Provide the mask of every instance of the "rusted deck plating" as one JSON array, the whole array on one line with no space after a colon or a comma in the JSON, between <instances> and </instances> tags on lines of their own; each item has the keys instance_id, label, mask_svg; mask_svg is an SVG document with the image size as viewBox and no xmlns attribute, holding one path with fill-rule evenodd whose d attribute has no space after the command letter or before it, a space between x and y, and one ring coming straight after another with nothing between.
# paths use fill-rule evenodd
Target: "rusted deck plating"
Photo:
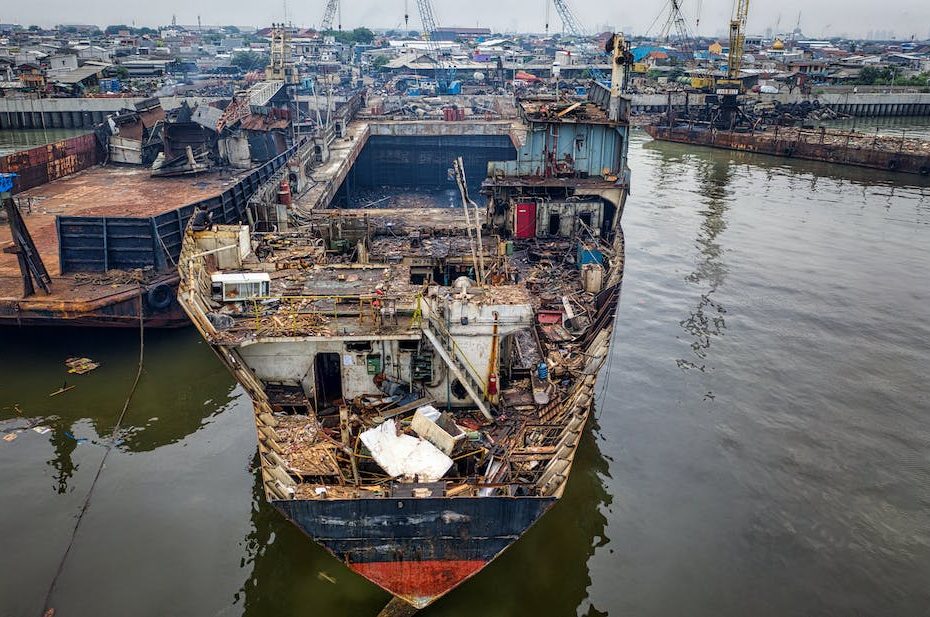
<instances>
[{"instance_id":1,"label":"rusted deck plating","mask_svg":"<svg viewBox=\"0 0 930 617\"><path fill-rule=\"evenodd\" d=\"M930 175L930 142L903 137L885 136L848 131L778 128L754 132L741 132L710 130L700 127L676 126L672 127L651 125L644 128L654 139L785 157L857 166L903 173Z\"/></svg>"},{"instance_id":2,"label":"rusted deck plating","mask_svg":"<svg viewBox=\"0 0 930 617\"><path fill-rule=\"evenodd\" d=\"M60 274L58 240L55 220L58 215L118 216L150 216L219 194L235 181L236 175L219 172L202 174L192 178L151 178L148 169L113 166L97 166L22 192L16 195L26 223L42 258L53 279L51 295L41 293L23 300L21 277L15 254L0 253L0 303L17 306L16 314L57 315L64 319L71 319L106 306L133 300L138 294L138 286L134 284L82 284L73 276ZM0 227L0 246L10 246L12 242L9 226L3 223ZM166 278L176 282L173 273Z\"/></svg>"}]
</instances>

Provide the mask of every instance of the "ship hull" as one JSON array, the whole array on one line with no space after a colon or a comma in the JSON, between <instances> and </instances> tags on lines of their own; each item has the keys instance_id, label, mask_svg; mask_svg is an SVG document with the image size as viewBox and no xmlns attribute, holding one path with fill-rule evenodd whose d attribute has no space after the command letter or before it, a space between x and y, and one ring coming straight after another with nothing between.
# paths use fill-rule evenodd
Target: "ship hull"
<instances>
[{"instance_id":1,"label":"ship hull","mask_svg":"<svg viewBox=\"0 0 930 617\"><path fill-rule=\"evenodd\" d=\"M190 319L177 301L178 275L170 275L156 280L145 287L134 285L122 285L113 292L102 285L92 285L70 288L65 287L70 281L57 286L53 283L53 295L45 295L40 292L29 297L12 300L0 300L0 326L16 327L53 326L114 328L138 328L140 306L142 311L145 328L180 328L190 325ZM155 303L150 291L162 286L161 303Z\"/></svg>"},{"instance_id":2,"label":"ship hull","mask_svg":"<svg viewBox=\"0 0 930 617\"><path fill-rule=\"evenodd\" d=\"M387 498L336 500L276 500L272 503L283 515L355 572L417 608L425 607L478 572L513 543L555 503L556 497L479 497L441 498Z\"/></svg>"},{"instance_id":3,"label":"ship hull","mask_svg":"<svg viewBox=\"0 0 930 617\"><path fill-rule=\"evenodd\" d=\"M887 150L857 143L860 139L871 141L864 134L851 138L846 138L846 134L836 135L825 133L832 139L828 143L818 131L806 131L799 133L770 131L752 133L677 126L673 127L649 125L644 129L655 140L664 141L782 157L869 168L901 173L907 173L930 176L930 154L912 153L905 150Z\"/></svg>"}]
</instances>

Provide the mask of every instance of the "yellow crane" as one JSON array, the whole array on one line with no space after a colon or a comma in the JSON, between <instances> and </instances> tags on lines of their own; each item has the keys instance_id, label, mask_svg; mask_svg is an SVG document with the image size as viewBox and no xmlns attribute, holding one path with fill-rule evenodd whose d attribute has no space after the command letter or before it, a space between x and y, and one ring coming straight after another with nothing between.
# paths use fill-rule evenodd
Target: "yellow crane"
<instances>
[{"instance_id":1,"label":"yellow crane","mask_svg":"<svg viewBox=\"0 0 930 617\"><path fill-rule=\"evenodd\" d=\"M718 87L723 86L742 91L742 82L740 78L740 71L743 57L745 41L745 33L748 15L749 0L735 0L733 14L729 26L729 46L727 72L727 79L718 81Z\"/></svg>"},{"instance_id":2,"label":"yellow crane","mask_svg":"<svg viewBox=\"0 0 930 617\"><path fill-rule=\"evenodd\" d=\"M692 77L691 84L696 89L708 91L712 91L716 88L723 88L725 94L735 94L742 91L742 82L739 77L745 43L745 33L748 14L749 0L734 0L733 14L729 24L729 46L727 68L727 74L725 78L715 79L710 72Z\"/></svg>"}]
</instances>

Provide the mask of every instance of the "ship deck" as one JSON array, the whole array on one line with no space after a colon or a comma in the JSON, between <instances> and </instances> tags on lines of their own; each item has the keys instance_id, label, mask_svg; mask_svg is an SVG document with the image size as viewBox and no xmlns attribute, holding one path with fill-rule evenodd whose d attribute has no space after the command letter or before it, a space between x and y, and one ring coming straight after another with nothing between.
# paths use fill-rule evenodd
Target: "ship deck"
<instances>
[{"instance_id":1,"label":"ship deck","mask_svg":"<svg viewBox=\"0 0 930 617\"><path fill-rule=\"evenodd\" d=\"M254 345L324 341L407 341L424 345L424 331L434 327L420 310L427 297L454 293L454 280L473 271L472 246L461 209L324 210L313 213L310 228L253 236L254 251L234 271L269 274L269 296L243 302L222 302L201 277L199 300L214 326L205 334L211 343L245 352ZM501 486L533 495L565 435L567 402L591 372L593 337L603 331L615 304L585 290L575 253L580 237L540 237L507 243L485 231L481 243L488 284L468 289L473 302L501 307L529 306L534 326L517 331L508 350L507 377L501 385L497 421L491 424L477 409L456 409L454 422L474 437L455 452L457 466L445 477L440 496L475 496ZM294 499L383 497L400 486L359 449L358 435L392 417L408 430L415 409L435 400L425 391L389 395L374 389L368 394L331 401L315 401L298 385L268 384L267 428L274 432L274 450L287 474L296 479ZM602 241L597 245L616 273L622 266L621 244ZM354 231L366 237L365 249L353 242L334 245L324 232L335 229L350 237ZM507 458L508 476L483 469L496 456ZM535 370L545 360L552 378L540 381ZM217 271L216 255L205 255L204 272ZM346 451L346 440L354 440L351 457Z\"/></svg>"},{"instance_id":2,"label":"ship deck","mask_svg":"<svg viewBox=\"0 0 930 617\"><path fill-rule=\"evenodd\" d=\"M151 178L148 168L111 166L98 166L17 194L15 198L19 205L28 229L49 273L54 277L60 275L58 238L55 219L57 215L75 216L149 217L219 194L236 181L238 175L227 172L211 172L191 177ZM16 256L12 254L0 253L0 279L14 277L17 288L20 273ZM0 248L12 244L10 228L5 224L0 227ZM19 293L0 281L0 298L17 297Z\"/></svg>"}]
</instances>

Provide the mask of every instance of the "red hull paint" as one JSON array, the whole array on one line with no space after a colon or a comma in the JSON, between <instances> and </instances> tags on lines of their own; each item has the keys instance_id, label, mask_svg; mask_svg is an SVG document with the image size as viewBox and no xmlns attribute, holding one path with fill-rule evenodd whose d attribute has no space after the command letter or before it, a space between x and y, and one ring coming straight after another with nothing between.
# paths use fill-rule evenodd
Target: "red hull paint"
<instances>
[{"instance_id":1,"label":"red hull paint","mask_svg":"<svg viewBox=\"0 0 930 617\"><path fill-rule=\"evenodd\" d=\"M487 562L479 560L424 560L415 561L350 563L349 567L359 574L418 608L423 608L440 596L451 590L484 567Z\"/></svg>"}]
</instances>

